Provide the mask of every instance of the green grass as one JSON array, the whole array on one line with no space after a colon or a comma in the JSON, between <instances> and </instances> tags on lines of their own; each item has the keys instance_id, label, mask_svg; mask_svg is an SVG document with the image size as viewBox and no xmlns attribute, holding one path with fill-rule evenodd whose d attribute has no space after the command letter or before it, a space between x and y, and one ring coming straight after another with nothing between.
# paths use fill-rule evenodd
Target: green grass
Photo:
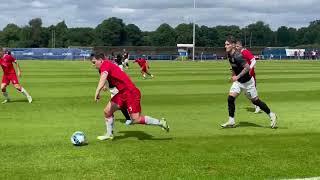
<instances>
[{"instance_id":1,"label":"green grass","mask_svg":"<svg viewBox=\"0 0 320 180\"><path fill-rule=\"evenodd\" d=\"M142 93L142 105L144 114L159 118L166 117L171 127L171 133L166 133L159 128L136 125L132 126L124 126L122 114L117 113L115 140L111 142L98 142L95 137L104 133L103 109L110 96L106 92L99 104L93 101L99 74L87 62L75 61L21 61L22 73L21 83L34 98L33 104L28 104L25 98L10 86L9 91L13 102L6 104L0 104L0 157L0 179L203 179L271 179L311 177L320 176L320 62L312 61L279 61L267 62L259 61L257 65L257 83L260 96L279 117L278 129L269 128L270 123L265 113L253 114L253 107L243 95L236 100L236 120L239 127L231 129L220 129L219 124L227 120L227 94L231 85L228 80L230 75L228 62L151 62L151 70L155 75L155 79L142 80L136 64L131 64L131 68L127 72ZM76 147L70 144L70 135L77 130L85 131L90 144L82 147Z\"/></svg>"}]
</instances>

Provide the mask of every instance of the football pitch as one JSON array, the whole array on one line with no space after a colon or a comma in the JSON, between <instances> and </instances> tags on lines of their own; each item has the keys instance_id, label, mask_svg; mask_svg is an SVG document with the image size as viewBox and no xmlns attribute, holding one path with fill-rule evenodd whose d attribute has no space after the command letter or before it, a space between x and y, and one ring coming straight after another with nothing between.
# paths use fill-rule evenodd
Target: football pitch
<instances>
[{"instance_id":1,"label":"football pitch","mask_svg":"<svg viewBox=\"0 0 320 180\"><path fill-rule=\"evenodd\" d=\"M88 62L78 61L20 61L22 72L21 84L27 89L34 99L33 103L29 104L24 96L14 90L10 84L9 93L13 102L0 105L0 179L204 179L282 179L316 177L320 175L320 61L257 61L257 86L260 98L278 115L278 129L271 129L269 119L265 113L255 114L253 106L242 94L236 101L236 128L228 129L221 129L220 124L228 120L227 95L231 85L228 61L212 62L150 62L151 67L150 71L155 75L154 79L143 80L136 64L131 64L128 73L133 81L141 91L143 113L156 118L166 117L171 128L169 134L157 127L140 125L125 126L122 113L116 113L115 137L113 141L97 141L96 137L105 133L103 109L110 96L109 92L104 92L99 103L94 103L94 95L98 80L98 73ZM80 147L73 146L69 140L72 133L79 130L87 135L89 145Z\"/></svg>"}]
</instances>

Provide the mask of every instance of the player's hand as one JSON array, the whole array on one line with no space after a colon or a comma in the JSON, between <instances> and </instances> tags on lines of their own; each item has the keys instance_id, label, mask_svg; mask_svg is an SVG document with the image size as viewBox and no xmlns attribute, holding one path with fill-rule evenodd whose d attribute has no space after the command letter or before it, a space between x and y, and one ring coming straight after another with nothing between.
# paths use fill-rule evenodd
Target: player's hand
<instances>
[{"instance_id":1,"label":"player's hand","mask_svg":"<svg viewBox=\"0 0 320 180\"><path fill-rule=\"evenodd\" d=\"M231 79L232 82L234 82L238 80L239 79L238 76L232 76Z\"/></svg>"},{"instance_id":2,"label":"player's hand","mask_svg":"<svg viewBox=\"0 0 320 180\"><path fill-rule=\"evenodd\" d=\"M100 99L100 94L96 94L94 100L96 102L98 102Z\"/></svg>"}]
</instances>

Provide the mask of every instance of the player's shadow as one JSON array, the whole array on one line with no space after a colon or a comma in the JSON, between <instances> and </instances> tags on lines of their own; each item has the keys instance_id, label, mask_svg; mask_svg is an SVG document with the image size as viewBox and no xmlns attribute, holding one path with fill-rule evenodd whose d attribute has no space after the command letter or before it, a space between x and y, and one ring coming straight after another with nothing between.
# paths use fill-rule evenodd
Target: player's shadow
<instances>
[{"instance_id":1,"label":"player's shadow","mask_svg":"<svg viewBox=\"0 0 320 180\"><path fill-rule=\"evenodd\" d=\"M249 112L255 112L255 108L251 107L246 107L245 109Z\"/></svg>"},{"instance_id":2,"label":"player's shadow","mask_svg":"<svg viewBox=\"0 0 320 180\"><path fill-rule=\"evenodd\" d=\"M26 99L19 99L15 100L11 100L9 103L28 103L28 100ZM35 100L31 101L34 102L34 101Z\"/></svg>"},{"instance_id":3,"label":"player's shadow","mask_svg":"<svg viewBox=\"0 0 320 180\"><path fill-rule=\"evenodd\" d=\"M236 127L256 127L263 128L267 128L267 127L253 123L249 122L241 122L237 124Z\"/></svg>"},{"instance_id":4,"label":"player's shadow","mask_svg":"<svg viewBox=\"0 0 320 180\"><path fill-rule=\"evenodd\" d=\"M119 122L124 123L126 122L126 119L119 119Z\"/></svg>"},{"instance_id":5,"label":"player's shadow","mask_svg":"<svg viewBox=\"0 0 320 180\"><path fill-rule=\"evenodd\" d=\"M119 131L121 132L117 132L123 135L119 136L115 136L114 139L115 140L119 140L128 138L133 137L137 138L139 140L172 140L172 138L153 138L155 137L142 131Z\"/></svg>"},{"instance_id":6,"label":"player's shadow","mask_svg":"<svg viewBox=\"0 0 320 180\"><path fill-rule=\"evenodd\" d=\"M255 108L253 107L246 107L245 109L249 112L255 112ZM256 113L257 114L263 113L263 111L261 109L260 112Z\"/></svg>"}]
</instances>

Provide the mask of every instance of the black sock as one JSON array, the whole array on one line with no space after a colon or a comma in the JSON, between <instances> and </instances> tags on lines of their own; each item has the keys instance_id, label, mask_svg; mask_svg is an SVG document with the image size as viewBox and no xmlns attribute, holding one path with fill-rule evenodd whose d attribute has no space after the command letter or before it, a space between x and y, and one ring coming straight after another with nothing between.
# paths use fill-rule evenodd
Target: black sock
<instances>
[{"instance_id":1,"label":"black sock","mask_svg":"<svg viewBox=\"0 0 320 180\"><path fill-rule=\"evenodd\" d=\"M253 104L259 106L265 113L270 114L270 110L268 106L262 101L259 99L255 101L253 101Z\"/></svg>"},{"instance_id":2,"label":"black sock","mask_svg":"<svg viewBox=\"0 0 320 180\"><path fill-rule=\"evenodd\" d=\"M229 117L233 117L232 118L234 117L235 109L235 98L231 96L228 96L228 105Z\"/></svg>"},{"instance_id":3,"label":"black sock","mask_svg":"<svg viewBox=\"0 0 320 180\"><path fill-rule=\"evenodd\" d=\"M121 109L122 114L123 114L126 119L126 120L130 120L131 118L129 115L128 111L125 109Z\"/></svg>"}]
</instances>

